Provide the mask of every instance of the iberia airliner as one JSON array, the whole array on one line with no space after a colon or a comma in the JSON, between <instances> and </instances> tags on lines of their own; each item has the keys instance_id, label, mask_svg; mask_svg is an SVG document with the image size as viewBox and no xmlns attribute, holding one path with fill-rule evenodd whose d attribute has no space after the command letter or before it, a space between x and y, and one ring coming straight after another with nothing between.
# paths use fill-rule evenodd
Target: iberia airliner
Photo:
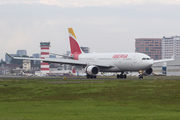
<instances>
[{"instance_id":1,"label":"iberia airliner","mask_svg":"<svg viewBox=\"0 0 180 120\"><path fill-rule=\"evenodd\" d=\"M130 71L136 71L140 73L139 78L143 78L143 74L145 74L150 75L153 71L152 67L153 63L161 62L170 61L174 60L174 58L161 60L155 60L151 59L148 55L141 53L83 53L77 41L77 39L72 28L68 28L69 33L69 37L71 53L70 56L67 56L71 59L66 59L46 58L42 59L32 58L27 58L17 57L13 57L13 59L20 59L37 60L49 63L56 63L65 64L76 65L80 65L84 67L87 75L87 78L96 78L98 72L119 72L122 74L117 74L117 78L125 78L127 77L125 73L125 72ZM9 54L8 55L11 57Z\"/></svg>"}]
</instances>

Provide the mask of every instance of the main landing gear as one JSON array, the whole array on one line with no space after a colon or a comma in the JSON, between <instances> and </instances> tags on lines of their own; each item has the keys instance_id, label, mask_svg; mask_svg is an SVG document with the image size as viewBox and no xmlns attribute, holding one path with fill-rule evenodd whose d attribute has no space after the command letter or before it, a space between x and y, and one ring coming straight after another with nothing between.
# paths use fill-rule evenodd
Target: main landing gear
<instances>
[{"instance_id":1,"label":"main landing gear","mask_svg":"<svg viewBox=\"0 0 180 120\"><path fill-rule=\"evenodd\" d=\"M96 79L96 76L87 74L86 78L87 76L87 79Z\"/></svg>"},{"instance_id":2,"label":"main landing gear","mask_svg":"<svg viewBox=\"0 0 180 120\"><path fill-rule=\"evenodd\" d=\"M126 73L125 75L124 72L121 72L121 74L117 74L117 79L120 79L118 78L122 79L126 79L127 77Z\"/></svg>"}]
</instances>

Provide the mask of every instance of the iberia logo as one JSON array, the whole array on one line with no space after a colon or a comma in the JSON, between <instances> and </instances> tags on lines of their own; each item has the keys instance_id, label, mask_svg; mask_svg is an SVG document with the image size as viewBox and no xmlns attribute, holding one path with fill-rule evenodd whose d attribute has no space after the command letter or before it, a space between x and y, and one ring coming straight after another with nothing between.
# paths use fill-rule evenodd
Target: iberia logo
<instances>
[{"instance_id":1,"label":"iberia logo","mask_svg":"<svg viewBox=\"0 0 180 120\"><path fill-rule=\"evenodd\" d=\"M127 58L128 56L128 54L115 54L115 56L114 54L112 58Z\"/></svg>"}]
</instances>

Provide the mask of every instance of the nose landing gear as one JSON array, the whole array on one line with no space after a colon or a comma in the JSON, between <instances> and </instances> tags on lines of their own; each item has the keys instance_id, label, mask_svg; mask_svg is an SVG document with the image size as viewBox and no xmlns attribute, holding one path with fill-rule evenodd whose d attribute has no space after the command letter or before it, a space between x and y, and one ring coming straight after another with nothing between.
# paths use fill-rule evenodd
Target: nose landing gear
<instances>
[{"instance_id":1,"label":"nose landing gear","mask_svg":"<svg viewBox=\"0 0 180 120\"><path fill-rule=\"evenodd\" d=\"M139 76L139 79L143 79L143 75L141 73Z\"/></svg>"},{"instance_id":2,"label":"nose landing gear","mask_svg":"<svg viewBox=\"0 0 180 120\"><path fill-rule=\"evenodd\" d=\"M139 79L143 79L143 75L144 71L142 70L140 70L139 73Z\"/></svg>"}]
</instances>

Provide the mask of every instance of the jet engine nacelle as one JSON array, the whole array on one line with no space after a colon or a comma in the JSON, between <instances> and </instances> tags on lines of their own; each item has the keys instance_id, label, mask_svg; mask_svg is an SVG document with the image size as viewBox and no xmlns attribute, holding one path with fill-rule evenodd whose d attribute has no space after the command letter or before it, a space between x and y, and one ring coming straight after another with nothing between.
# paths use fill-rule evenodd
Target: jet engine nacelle
<instances>
[{"instance_id":1,"label":"jet engine nacelle","mask_svg":"<svg viewBox=\"0 0 180 120\"><path fill-rule=\"evenodd\" d=\"M145 70L143 74L146 75L150 75L153 71L153 69L152 68L148 68L150 69Z\"/></svg>"},{"instance_id":2,"label":"jet engine nacelle","mask_svg":"<svg viewBox=\"0 0 180 120\"><path fill-rule=\"evenodd\" d=\"M85 69L87 74L92 75L97 75L99 71L99 68L97 66L91 65L89 67L88 65Z\"/></svg>"}]
</instances>

